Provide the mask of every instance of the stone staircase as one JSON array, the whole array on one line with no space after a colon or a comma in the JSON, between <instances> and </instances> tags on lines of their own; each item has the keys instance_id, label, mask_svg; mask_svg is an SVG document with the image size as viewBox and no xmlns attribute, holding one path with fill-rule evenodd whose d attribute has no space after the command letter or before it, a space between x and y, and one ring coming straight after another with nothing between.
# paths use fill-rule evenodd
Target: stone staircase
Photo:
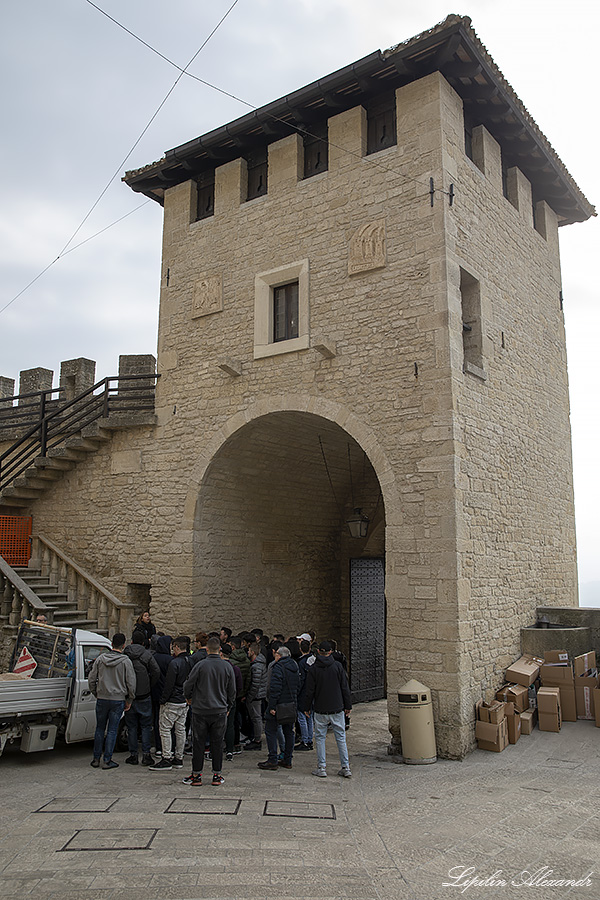
<instances>
[{"instance_id":1,"label":"stone staircase","mask_svg":"<svg viewBox=\"0 0 600 900\"><path fill-rule=\"evenodd\" d=\"M28 505L40 497L50 485L61 478L65 472L73 468L89 454L94 452L103 444L111 440L114 431L124 426L120 423L112 422L108 419L100 419L82 428L79 434L66 438L62 446L47 450L46 456L36 457L25 471L14 479L12 483L0 490L0 505L10 507L22 507ZM154 415L143 424L154 424Z\"/></svg>"},{"instance_id":2,"label":"stone staircase","mask_svg":"<svg viewBox=\"0 0 600 900\"><path fill-rule=\"evenodd\" d=\"M87 611L79 610L75 599L70 599L66 591L62 592L57 586L52 584L49 575L42 575L41 568L35 568L15 567L14 570L17 574L41 601L47 606L49 611L46 615L56 626L72 628L74 627L103 634L108 634L108 628L99 628L98 619L89 617Z\"/></svg>"},{"instance_id":3,"label":"stone staircase","mask_svg":"<svg viewBox=\"0 0 600 900\"><path fill-rule=\"evenodd\" d=\"M32 555L28 566L11 567L0 555L0 658L10 651L22 620L35 620L37 614L45 615L49 624L70 628L74 627L107 635L120 632L131 636L135 619L141 611L135 603L122 601L108 590L48 538L35 533L31 538Z\"/></svg>"},{"instance_id":4,"label":"stone staircase","mask_svg":"<svg viewBox=\"0 0 600 900\"><path fill-rule=\"evenodd\" d=\"M120 359L119 375L105 378L68 400L66 387L45 389L4 398L0 393L0 507L29 507L56 481L85 458L111 439L115 431L157 424L154 410L156 379L154 357L141 356L137 369L145 369L134 374L121 371L121 360L135 362L139 357L124 357Z\"/></svg>"}]
</instances>

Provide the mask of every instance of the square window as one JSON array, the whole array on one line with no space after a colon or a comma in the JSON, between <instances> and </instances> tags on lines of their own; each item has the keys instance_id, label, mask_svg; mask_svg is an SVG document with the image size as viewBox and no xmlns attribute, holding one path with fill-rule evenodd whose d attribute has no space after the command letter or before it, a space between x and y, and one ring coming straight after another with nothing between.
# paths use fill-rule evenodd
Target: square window
<instances>
[{"instance_id":1,"label":"square window","mask_svg":"<svg viewBox=\"0 0 600 900\"><path fill-rule=\"evenodd\" d=\"M289 340L298 337L298 280L290 283L273 288L273 342Z\"/></svg>"},{"instance_id":2,"label":"square window","mask_svg":"<svg viewBox=\"0 0 600 900\"><path fill-rule=\"evenodd\" d=\"M309 348L309 267L307 259L255 275L255 286L254 358L257 359Z\"/></svg>"}]
</instances>

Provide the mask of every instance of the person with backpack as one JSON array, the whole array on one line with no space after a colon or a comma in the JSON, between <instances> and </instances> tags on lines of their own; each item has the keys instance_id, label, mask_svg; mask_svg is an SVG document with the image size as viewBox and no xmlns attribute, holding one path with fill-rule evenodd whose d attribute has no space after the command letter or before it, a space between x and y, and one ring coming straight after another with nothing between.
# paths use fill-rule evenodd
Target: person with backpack
<instances>
[{"instance_id":1,"label":"person with backpack","mask_svg":"<svg viewBox=\"0 0 600 900\"><path fill-rule=\"evenodd\" d=\"M124 762L131 765L138 765L138 732L141 732L142 758L142 765L149 766L154 765L154 760L151 755L153 724L152 699L151 694L152 688L158 681L160 677L160 669L152 653L145 646L146 635L140 630L134 630L131 644L125 648L123 652L132 662L136 677L136 687L135 698L129 708L123 713L127 729L129 756Z\"/></svg>"}]
</instances>

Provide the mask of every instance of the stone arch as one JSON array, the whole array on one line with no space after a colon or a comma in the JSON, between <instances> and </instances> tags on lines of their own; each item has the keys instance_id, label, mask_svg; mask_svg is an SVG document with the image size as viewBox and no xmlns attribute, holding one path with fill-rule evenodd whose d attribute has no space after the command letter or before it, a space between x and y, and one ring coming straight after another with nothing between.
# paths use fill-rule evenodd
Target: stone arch
<instances>
[{"instance_id":1,"label":"stone arch","mask_svg":"<svg viewBox=\"0 0 600 900\"><path fill-rule=\"evenodd\" d=\"M385 558L386 535L400 523L399 501L391 465L369 428L345 407L322 399L285 395L263 398L225 422L211 437L193 469L185 513L193 544L192 619L235 628L259 625L268 632L299 633L313 626L320 636L335 637L357 666L371 668L364 655L374 651L365 635L374 627L381 673L385 656L385 603L382 582L371 597L363 581L359 594L353 594L356 566ZM353 539L343 522L357 505L371 517L367 539Z\"/></svg>"},{"instance_id":2,"label":"stone arch","mask_svg":"<svg viewBox=\"0 0 600 900\"><path fill-rule=\"evenodd\" d=\"M231 417L215 432L198 458L192 471L184 508L182 528L192 530L194 526L197 502L204 477L209 467L228 439L250 422L267 415L279 412L296 412L313 414L337 425L349 434L366 453L378 478L386 511L386 529L401 525L401 507L393 469L383 449L375 437L372 430L347 407L324 398L289 394L281 394L262 398Z\"/></svg>"}]
</instances>

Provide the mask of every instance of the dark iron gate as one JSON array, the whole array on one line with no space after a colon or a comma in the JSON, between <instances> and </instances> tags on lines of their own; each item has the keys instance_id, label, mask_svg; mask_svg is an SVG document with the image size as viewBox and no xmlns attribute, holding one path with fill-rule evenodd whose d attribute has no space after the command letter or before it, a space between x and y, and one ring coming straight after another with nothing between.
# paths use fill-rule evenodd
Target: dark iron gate
<instances>
[{"instance_id":1,"label":"dark iron gate","mask_svg":"<svg viewBox=\"0 0 600 900\"><path fill-rule=\"evenodd\" d=\"M353 701L359 702L385 698L385 653L386 631L385 598L385 567L383 558L360 558L350 560L350 679Z\"/></svg>"}]
</instances>

